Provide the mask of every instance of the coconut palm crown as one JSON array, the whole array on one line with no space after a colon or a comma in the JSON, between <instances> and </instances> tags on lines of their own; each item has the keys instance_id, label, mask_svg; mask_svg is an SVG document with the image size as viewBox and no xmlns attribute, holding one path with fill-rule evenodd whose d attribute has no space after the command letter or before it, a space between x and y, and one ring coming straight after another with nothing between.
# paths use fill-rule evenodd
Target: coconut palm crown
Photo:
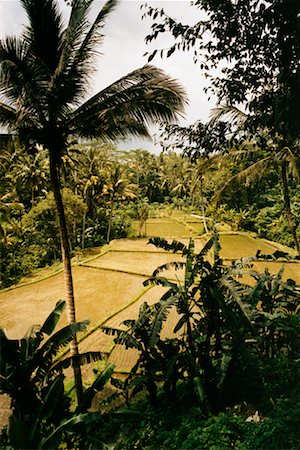
<instances>
[{"instance_id":1,"label":"coconut palm crown","mask_svg":"<svg viewBox=\"0 0 300 450\"><path fill-rule=\"evenodd\" d=\"M186 100L185 92L180 84L155 67L147 65L128 74L86 101L92 76L95 72L96 60L103 37L102 30L106 20L118 4L118 0L107 1L92 23L88 19L94 0L72 0L67 26L58 7L58 0L20 0L28 19L28 24L20 37L5 37L0 43L0 125L5 126L11 131L17 131L22 141L32 146L38 144L49 153L51 180L58 212L65 277L68 323L76 322L68 237L62 200L60 190L60 163L70 137L112 139L129 136L149 136L148 125L162 120L173 121L182 113ZM71 354L77 354L77 345L75 339L71 348Z\"/></svg>"}]
</instances>

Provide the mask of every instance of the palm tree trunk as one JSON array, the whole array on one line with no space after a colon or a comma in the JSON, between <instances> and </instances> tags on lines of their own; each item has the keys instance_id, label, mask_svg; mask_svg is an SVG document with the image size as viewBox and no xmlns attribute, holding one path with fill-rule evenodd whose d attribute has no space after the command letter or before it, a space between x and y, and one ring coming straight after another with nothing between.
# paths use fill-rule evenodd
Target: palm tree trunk
<instances>
[{"instance_id":1,"label":"palm tree trunk","mask_svg":"<svg viewBox=\"0 0 300 450\"><path fill-rule=\"evenodd\" d=\"M287 165L285 161L284 160L281 164L281 179L283 188L284 202L284 208L288 223L294 242L298 254L300 257L300 245L297 234L297 227L294 216L291 210L289 190L287 176Z\"/></svg>"},{"instance_id":2,"label":"palm tree trunk","mask_svg":"<svg viewBox=\"0 0 300 450\"><path fill-rule=\"evenodd\" d=\"M33 207L35 202L34 185L31 190L31 207Z\"/></svg>"},{"instance_id":3,"label":"palm tree trunk","mask_svg":"<svg viewBox=\"0 0 300 450\"><path fill-rule=\"evenodd\" d=\"M203 218L203 223L205 231L205 233L208 233L209 230L208 229L205 214L204 202L203 189L203 176L201 176L200 179L200 194L201 210Z\"/></svg>"},{"instance_id":4,"label":"palm tree trunk","mask_svg":"<svg viewBox=\"0 0 300 450\"><path fill-rule=\"evenodd\" d=\"M85 234L86 218L86 212L84 212L83 215L82 236L82 240L81 245L82 243L82 249L84 249L85 243L85 236L84 232Z\"/></svg>"},{"instance_id":5,"label":"palm tree trunk","mask_svg":"<svg viewBox=\"0 0 300 450\"><path fill-rule=\"evenodd\" d=\"M113 196L111 200L110 211L108 224L107 237L106 239L109 244L110 241L111 227L112 223L112 219L114 204L114 199Z\"/></svg>"},{"instance_id":6,"label":"palm tree trunk","mask_svg":"<svg viewBox=\"0 0 300 450\"><path fill-rule=\"evenodd\" d=\"M51 180L59 221L59 227L64 274L66 294L66 301L67 309L66 307L68 325L76 322L75 305L73 285L71 265L70 251L67 227L64 209L60 187L59 166L59 160L50 152L50 170ZM80 366L74 363L73 364L74 378L78 404L81 404L82 394L82 379ZM70 352L71 356L78 355L78 345L76 335L75 335L70 344Z\"/></svg>"}]
</instances>

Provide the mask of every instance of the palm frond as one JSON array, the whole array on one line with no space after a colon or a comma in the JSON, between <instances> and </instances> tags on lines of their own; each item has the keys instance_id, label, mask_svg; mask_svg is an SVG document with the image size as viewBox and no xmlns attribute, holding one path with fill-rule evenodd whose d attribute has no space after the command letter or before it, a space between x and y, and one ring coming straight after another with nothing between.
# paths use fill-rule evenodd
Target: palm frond
<instances>
[{"instance_id":1,"label":"palm frond","mask_svg":"<svg viewBox=\"0 0 300 450\"><path fill-rule=\"evenodd\" d=\"M113 373L115 366L114 364L108 364L104 369L96 378L93 382L91 386L84 391L83 396L80 407L80 409L85 410L89 409L91 405L96 392L98 392L102 390L107 382L111 379L111 376Z\"/></svg>"},{"instance_id":2,"label":"palm frond","mask_svg":"<svg viewBox=\"0 0 300 450\"><path fill-rule=\"evenodd\" d=\"M289 172L292 176L294 179L299 180L298 159L297 155L288 147L285 147L276 153L275 157L276 161L281 162L286 162L288 166Z\"/></svg>"},{"instance_id":3,"label":"palm frond","mask_svg":"<svg viewBox=\"0 0 300 450\"><path fill-rule=\"evenodd\" d=\"M97 136L108 139L114 139L136 133L147 134L147 126L163 120L176 121L178 116L182 113L186 100L185 92L178 82L169 77L162 71L150 65L134 71L119 80L90 99L77 109L70 117L68 123L71 129L77 130L81 136ZM140 131L138 126L140 123Z\"/></svg>"},{"instance_id":4,"label":"palm frond","mask_svg":"<svg viewBox=\"0 0 300 450\"><path fill-rule=\"evenodd\" d=\"M96 378L93 382L91 386L91 388L96 390L99 391L104 388L105 385L110 378L115 368L115 365L111 363L108 363L105 368Z\"/></svg>"},{"instance_id":5,"label":"palm frond","mask_svg":"<svg viewBox=\"0 0 300 450\"><path fill-rule=\"evenodd\" d=\"M90 423L99 421L99 416L100 418L99 412L88 412L81 414L73 415L71 419L64 420L52 431L47 436L42 438L40 444L40 449L45 449L54 448L57 443L57 436L59 436L63 430L72 430L73 426L78 424L82 422L86 428Z\"/></svg>"},{"instance_id":6,"label":"palm frond","mask_svg":"<svg viewBox=\"0 0 300 450\"><path fill-rule=\"evenodd\" d=\"M1 126L6 126L8 127L15 123L16 119L16 110L10 106L9 106L4 103L0 102L0 122Z\"/></svg>"},{"instance_id":7,"label":"palm frond","mask_svg":"<svg viewBox=\"0 0 300 450\"><path fill-rule=\"evenodd\" d=\"M139 343L131 336L129 331L127 330L122 330L106 326L101 327L101 328L105 334L115 336L114 342L117 344L125 345L126 347L135 348L141 351L141 347Z\"/></svg>"},{"instance_id":8,"label":"palm frond","mask_svg":"<svg viewBox=\"0 0 300 450\"><path fill-rule=\"evenodd\" d=\"M63 377L59 375L53 382L50 387L44 400L39 411L35 426L38 425L40 418L46 419L52 415L54 411L57 406L58 402L60 402L64 392ZM32 435L34 430L31 430Z\"/></svg>"},{"instance_id":9,"label":"palm frond","mask_svg":"<svg viewBox=\"0 0 300 450\"><path fill-rule=\"evenodd\" d=\"M175 326L173 332L176 333L185 325L187 321L187 317L186 315L182 315Z\"/></svg>"},{"instance_id":10,"label":"palm frond","mask_svg":"<svg viewBox=\"0 0 300 450\"><path fill-rule=\"evenodd\" d=\"M119 329L107 326L102 326L101 329L106 335L113 336L118 336L120 334L121 330Z\"/></svg>"},{"instance_id":11,"label":"palm frond","mask_svg":"<svg viewBox=\"0 0 300 450\"><path fill-rule=\"evenodd\" d=\"M127 331L120 331L120 332L116 338L114 340L115 344L124 345L126 349L131 348L137 349L137 350L141 351L142 349L142 345Z\"/></svg>"},{"instance_id":12,"label":"palm frond","mask_svg":"<svg viewBox=\"0 0 300 450\"><path fill-rule=\"evenodd\" d=\"M68 325L57 332L48 339L35 353L32 362L32 367L37 367L36 378L42 380L47 374L52 364L53 359L57 354L60 348L65 346L69 344L72 340L75 334L81 331L84 331L89 321L85 321L83 322L79 322Z\"/></svg>"},{"instance_id":13,"label":"palm frond","mask_svg":"<svg viewBox=\"0 0 300 450\"><path fill-rule=\"evenodd\" d=\"M218 383L218 388L221 389L222 387L228 372L229 366L232 359L232 356L225 353L224 353L221 360L220 369L220 373Z\"/></svg>"},{"instance_id":14,"label":"palm frond","mask_svg":"<svg viewBox=\"0 0 300 450\"><path fill-rule=\"evenodd\" d=\"M38 360L44 361L48 358L55 356L57 352L61 347L65 347L72 339L75 334L86 329L86 327L90 321L86 320L82 322L73 323L66 326L51 336L36 353L35 358Z\"/></svg>"},{"instance_id":15,"label":"palm frond","mask_svg":"<svg viewBox=\"0 0 300 450\"><path fill-rule=\"evenodd\" d=\"M204 157L199 159L199 161L197 161L197 165L196 170L198 180L202 175L206 173L209 168L214 164L222 157L223 153L218 154L217 152L216 154L210 155Z\"/></svg>"},{"instance_id":16,"label":"palm frond","mask_svg":"<svg viewBox=\"0 0 300 450\"><path fill-rule=\"evenodd\" d=\"M227 276L223 276L220 280L220 285L226 289L229 295L227 301L232 302L238 307L238 310L243 321L246 326L253 331L253 327L252 323L253 317L253 312L250 308L248 303L243 299L249 294L249 290L248 286L243 285L235 280Z\"/></svg>"},{"instance_id":17,"label":"palm frond","mask_svg":"<svg viewBox=\"0 0 300 450\"><path fill-rule=\"evenodd\" d=\"M76 54L74 61L74 65L78 71L78 68L84 69L84 74L81 70L80 76L84 78L86 77L82 76L92 71L93 73L95 64L94 57L97 51L96 48L101 43L103 35L99 32L104 25L106 20L109 15L116 7L119 1L120 0L108 0L103 7L97 16L86 35L81 45Z\"/></svg>"},{"instance_id":18,"label":"palm frond","mask_svg":"<svg viewBox=\"0 0 300 450\"><path fill-rule=\"evenodd\" d=\"M199 253L199 256L198 254L197 259L202 258L206 255L213 246L214 242L214 236L212 236L205 244Z\"/></svg>"},{"instance_id":19,"label":"palm frond","mask_svg":"<svg viewBox=\"0 0 300 450\"><path fill-rule=\"evenodd\" d=\"M127 327L133 327L135 323L135 320L133 319L127 319L123 321L122 320L122 325L126 326Z\"/></svg>"},{"instance_id":20,"label":"palm frond","mask_svg":"<svg viewBox=\"0 0 300 450\"><path fill-rule=\"evenodd\" d=\"M236 124L239 127L243 127L244 124L248 117L248 115L247 114L236 107L232 105L226 104L222 104L212 109L210 114L209 116L210 120L209 121L209 125L211 126L215 125L215 123L224 118L228 118L229 121Z\"/></svg>"},{"instance_id":21,"label":"palm frond","mask_svg":"<svg viewBox=\"0 0 300 450\"><path fill-rule=\"evenodd\" d=\"M84 35L88 32L89 22L87 17L93 0L77 0L73 2L68 25L62 37L62 47L58 64L51 80L51 85L50 89L58 104L62 106L69 103L76 104L82 97L89 85L89 75L84 73L84 68L82 63L79 67L75 63L75 59L84 38Z\"/></svg>"},{"instance_id":22,"label":"palm frond","mask_svg":"<svg viewBox=\"0 0 300 450\"><path fill-rule=\"evenodd\" d=\"M193 271L194 253L194 240L190 239L188 248L188 252L186 256L186 262L184 278L184 285L186 291L193 283L194 281Z\"/></svg>"},{"instance_id":23,"label":"palm frond","mask_svg":"<svg viewBox=\"0 0 300 450\"><path fill-rule=\"evenodd\" d=\"M29 47L30 52L46 67L49 75L53 74L58 64L60 54L59 50L61 47L61 40L63 25L62 15L58 11L57 3L53 0L20 0L26 12L29 22L29 24L23 36Z\"/></svg>"},{"instance_id":24,"label":"palm frond","mask_svg":"<svg viewBox=\"0 0 300 450\"><path fill-rule=\"evenodd\" d=\"M225 192L232 187L234 183L242 184L243 182L252 180L258 177L262 176L269 167L269 163L271 159L271 156L267 156L252 164L250 166L231 177L225 185L216 193L212 199L212 203L218 203Z\"/></svg>"},{"instance_id":25,"label":"palm frond","mask_svg":"<svg viewBox=\"0 0 300 450\"><path fill-rule=\"evenodd\" d=\"M1 39L0 46L0 62L1 66L0 79L0 90L1 94L8 98L11 102L15 102L22 93L25 85L29 85L30 77L29 68L26 59L28 52L28 46L19 39L11 36Z\"/></svg>"},{"instance_id":26,"label":"palm frond","mask_svg":"<svg viewBox=\"0 0 300 450\"><path fill-rule=\"evenodd\" d=\"M220 242L219 235L217 231L216 226L214 231L213 238L213 254L214 262L215 264L219 264L221 261L220 257L221 247Z\"/></svg>"},{"instance_id":27,"label":"palm frond","mask_svg":"<svg viewBox=\"0 0 300 450\"><path fill-rule=\"evenodd\" d=\"M45 119L43 109L45 105L45 70L30 53L27 43L15 37L6 37L1 40L0 47L0 92L8 106L13 105L16 111L16 117L14 121L9 124L12 129L17 128L36 125Z\"/></svg>"}]
</instances>

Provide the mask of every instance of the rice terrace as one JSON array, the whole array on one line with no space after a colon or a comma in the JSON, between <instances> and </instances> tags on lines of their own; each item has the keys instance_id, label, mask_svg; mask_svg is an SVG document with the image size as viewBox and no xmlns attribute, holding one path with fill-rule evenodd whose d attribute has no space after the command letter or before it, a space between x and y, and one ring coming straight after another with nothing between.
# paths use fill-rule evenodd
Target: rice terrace
<instances>
[{"instance_id":1,"label":"rice terrace","mask_svg":"<svg viewBox=\"0 0 300 450\"><path fill-rule=\"evenodd\" d=\"M157 302L162 295L164 288L156 286L148 288L143 287L143 281L150 277L157 267L169 262L184 260L179 255L160 250L149 244L147 237L115 240L103 248L90 248L88 257L84 257L84 253L74 258L74 283L77 302L77 310L78 320L91 319L90 326L92 333L88 330L88 336L80 336L80 350L100 351L108 354L108 360L117 365L115 371L128 372L134 363L130 358L130 353L118 346L118 352L114 351L113 338L105 335L101 330L101 326L109 325L119 328L123 320L135 317L141 304L146 301L151 304ZM48 269L38 271L37 280L31 281L32 276L24 279L20 286L9 288L0 294L0 314L1 324L11 339L20 339L33 323L40 324L52 310L57 300L64 297L64 282L62 272ZM193 237L197 249L201 249L208 238L204 235L197 237L197 226L202 232L202 221L176 211L170 216L148 219L144 225L149 238L156 232L170 241L174 239L187 243L189 238ZM258 250L265 254L272 254L277 250L283 248L278 243L268 242L245 233L231 232L220 233L221 255L225 264L241 257L254 256ZM284 278L292 278L300 283L300 263L296 262L268 261L255 261L253 265L256 270L263 271L267 268L275 275L284 266ZM181 279L180 270L169 270L164 273L170 279ZM166 334L173 332L171 323ZM61 326L66 324L66 318L63 318ZM129 360L125 360L127 352ZM21 314L22 321L18 320ZM133 224L134 229L138 226Z\"/></svg>"}]
</instances>

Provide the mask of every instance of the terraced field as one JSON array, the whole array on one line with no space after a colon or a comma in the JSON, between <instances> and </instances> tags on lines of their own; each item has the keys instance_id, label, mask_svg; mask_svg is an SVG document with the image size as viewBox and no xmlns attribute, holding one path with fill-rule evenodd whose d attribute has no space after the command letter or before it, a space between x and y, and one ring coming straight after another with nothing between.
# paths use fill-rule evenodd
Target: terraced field
<instances>
[{"instance_id":1,"label":"terraced field","mask_svg":"<svg viewBox=\"0 0 300 450\"><path fill-rule=\"evenodd\" d=\"M110 361L114 362L119 370L128 370L136 358L136 354L114 345L111 337L105 335L99 328L104 324L118 328L123 320L136 317L140 305L145 301L151 304L157 301L165 290L160 287L144 288L143 283L152 273L157 266L176 260L181 261L180 255L171 254L147 244L149 239L125 239L114 241L99 253L99 249L89 253L90 259L85 259L82 255L74 261L74 282L78 320L90 318L90 328L94 331L87 336L81 335L80 351L100 350L108 355ZM53 274L46 268L43 275L51 275L45 279L31 278L29 284L0 292L0 324L11 338L21 338L33 323L41 324L58 299L64 298L64 282L62 273ZM190 236L197 236L202 226L201 220L182 215L172 217L147 220L146 228L147 236L160 235L170 239L175 238L187 243ZM271 254L278 248L276 244L266 242L243 233L225 233L220 236L222 249L221 254L225 262L241 256L255 255L258 249L264 254ZM299 263L285 263L285 278L292 278L300 283ZM267 267L274 273L278 272L282 266L282 262L256 262L254 268L262 271ZM163 331L164 336L171 334L177 319L175 312L171 312L169 321ZM173 279L182 279L182 272L170 270L164 274ZM207 239L203 236L195 239L196 252L200 250ZM64 325L66 320L65 315L60 325Z\"/></svg>"}]
</instances>

